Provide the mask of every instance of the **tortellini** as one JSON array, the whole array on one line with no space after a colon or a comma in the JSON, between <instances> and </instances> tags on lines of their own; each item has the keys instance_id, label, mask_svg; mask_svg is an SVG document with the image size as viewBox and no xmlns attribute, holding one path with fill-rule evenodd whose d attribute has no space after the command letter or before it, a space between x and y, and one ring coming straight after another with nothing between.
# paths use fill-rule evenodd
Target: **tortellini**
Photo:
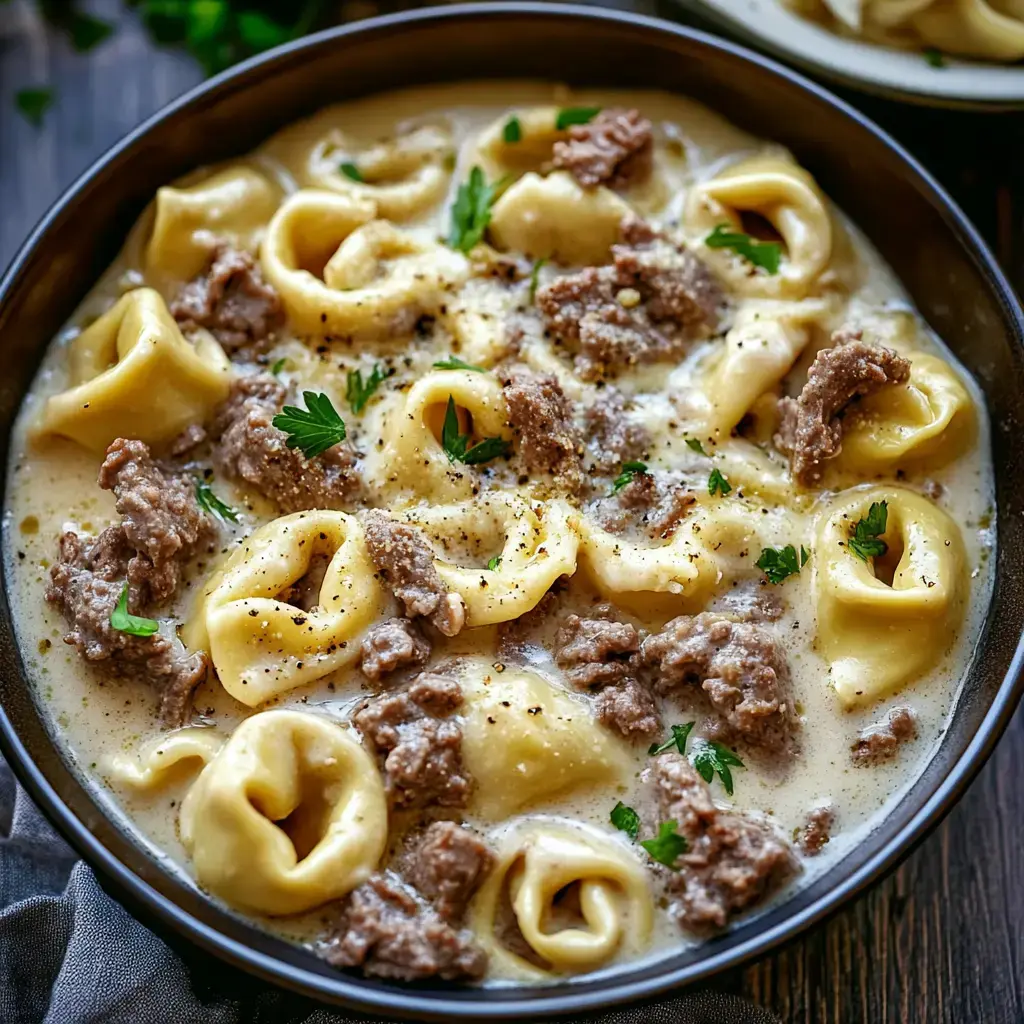
<instances>
[{"instance_id":1,"label":"tortellini","mask_svg":"<svg viewBox=\"0 0 1024 1024\"><path fill-rule=\"evenodd\" d=\"M501 820L510 814L564 797L615 784L632 771L632 762L621 741L597 724L588 708L534 673L507 666L500 673L484 661L468 663L462 679L465 703L463 734L463 761L476 785L470 810L486 820Z\"/></svg>"},{"instance_id":2,"label":"tortellini","mask_svg":"<svg viewBox=\"0 0 1024 1024\"><path fill-rule=\"evenodd\" d=\"M386 441L384 449L368 458L368 471L377 478L381 488L413 492L438 502L466 499L473 493L476 467L450 461L441 443L443 425L450 396L458 409L461 432L470 431L472 445L487 437L499 437L511 443L512 435L507 422L507 410L501 386L493 375L472 371L446 370L429 372L412 386L401 401L387 412L383 431Z\"/></svg>"},{"instance_id":3,"label":"tortellini","mask_svg":"<svg viewBox=\"0 0 1024 1024\"><path fill-rule=\"evenodd\" d=\"M694 186L687 197L685 227L696 238L702 258L717 270L733 291L740 295L793 299L805 298L828 265L832 253L833 235L831 216L814 180L805 170L791 160L762 154L730 166L711 179ZM743 232L742 213L752 213L762 216L782 238L784 246L778 273L770 274L755 269L745 259L729 250L708 247L705 240L719 224Z\"/></svg>"},{"instance_id":4,"label":"tortellini","mask_svg":"<svg viewBox=\"0 0 1024 1024\"><path fill-rule=\"evenodd\" d=\"M135 756L116 755L110 758L107 766L112 781L135 790L146 792L158 789L167 783L175 773L198 764L199 768L210 762L224 744L225 736L217 730L203 727L185 727L146 743Z\"/></svg>"},{"instance_id":5,"label":"tortellini","mask_svg":"<svg viewBox=\"0 0 1024 1024\"><path fill-rule=\"evenodd\" d=\"M447 589L463 597L467 626L473 627L514 620L538 604L558 577L575 573L578 514L564 501L537 502L496 492L461 505L419 506L396 517L424 528L429 537L442 541L449 538L461 547L459 538L470 537L481 546L501 544L494 567L466 568L440 556L434 564Z\"/></svg>"},{"instance_id":6,"label":"tortellini","mask_svg":"<svg viewBox=\"0 0 1024 1024\"><path fill-rule=\"evenodd\" d=\"M211 580L193 612L183 638L189 648L207 648L221 684L232 697L251 708L350 664L359 654L358 636L379 617L387 601L369 557L361 525L355 518L338 511L319 510L294 513L272 521L249 536ZM328 560L314 608L306 612L281 598L310 571L316 559Z\"/></svg>"},{"instance_id":7,"label":"tortellini","mask_svg":"<svg viewBox=\"0 0 1024 1024\"><path fill-rule=\"evenodd\" d=\"M270 224L261 252L264 275L278 289L294 328L302 333L342 336L364 341L379 341L410 333L420 315L436 313L449 294L468 278L469 266L463 255L376 219L377 207L373 201L321 190L302 190L283 202Z\"/></svg>"},{"instance_id":8,"label":"tortellini","mask_svg":"<svg viewBox=\"0 0 1024 1024\"><path fill-rule=\"evenodd\" d=\"M222 349L207 332L198 332L192 341L185 339L159 294L150 288L138 288L124 295L115 305L70 342L70 388L47 399L40 427L42 433L66 436L99 453L118 437L139 439L153 446L170 441L190 424L203 422L227 395L232 375L230 364Z\"/></svg>"},{"instance_id":9,"label":"tortellini","mask_svg":"<svg viewBox=\"0 0 1024 1024\"><path fill-rule=\"evenodd\" d=\"M498 118L481 133L472 162L481 167L488 181L497 181L509 175L519 176L531 172L541 172L551 165L554 143L566 137L567 132L556 127L559 107L545 105L510 112ZM519 128L518 135L514 142L505 139L506 127L514 116Z\"/></svg>"},{"instance_id":10,"label":"tortellini","mask_svg":"<svg viewBox=\"0 0 1024 1024\"><path fill-rule=\"evenodd\" d=\"M861 476L887 471L893 468L946 462L961 452L972 437L975 423L973 404L969 393L952 368L941 358L922 352L907 353L911 362L910 377L906 384L886 388L861 400L853 413L845 419L841 453L835 461L837 470Z\"/></svg>"},{"instance_id":11,"label":"tortellini","mask_svg":"<svg viewBox=\"0 0 1024 1024\"><path fill-rule=\"evenodd\" d=\"M564 264L601 264L609 260L611 246L619 240L620 224L632 210L621 198L607 188L583 189L568 172L556 171L544 177L529 172L508 188L493 206L488 236L499 249L518 250L535 259L551 259Z\"/></svg>"},{"instance_id":12,"label":"tortellini","mask_svg":"<svg viewBox=\"0 0 1024 1024\"><path fill-rule=\"evenodd\" d=\"M255 250L279 200L278 189L263 175L249 167L237 167L222 171L194 185L183 187L166 186L158 190L155 203L155 217L152 232L146 248L145 261L147 272L167 280L186 281L198 275L204 268L215 245L222 240L242 248Z\"/></svg>"},{"instance_id":13,"label":"tortellini","mask_svg":"<svg viewBox=\"0 0 1024 1024\"><path fill-rule=\"evenodd\" d=\"M574 824L549 819L526 821L507 833L499 851L499 861L470 907L470 924L478 939L504 975L524 980L541 981L555 973L566 974L592 970L618 956L640 955L650 943L653 919L653 902L645 870L620 844ZM529 949L547 968L524 958L502 941L507 926L502 917L508 913Z\"/></svg>"},{"instance_id":14,"label":"tortellini","mask_svg":"<svg viewBox=\"0 0 1024 1024\"><path fill-rule=\"evenodd\" d=\"M935 0L912 18L912 24L926 43L947 52L982 58L1009 62L1024 59L1024 6L1011 0Z\"/></svg>"},{"instance_id":15,"label":"tortellini","mask_svg":"<svg viewBox=\"0 0 1024 1024\"><path fill-rule=\"evenodd\" d=\"M953 640L963 612L967 588L964 547L958 526L946 513L917 493L898 487L874 487L842 493L819 519L812 556L814 601L817 618L818 647L829 665L832 684L844 706L864 705L886 695L935 665ZM848 545L856 523L867 516L873 502L887 505L887 527L882 538L889 548L885 557L864 561Z\"/></svg>"},{"instance_id":16,"label":"tortellini","mask_svg":"<svg viewBox=\"0 0 1024 1024\"><path fill-rule=\"evenodd\" d=\"M198 882L233 907L273 915L299 914L349 893L373 872L386 846L388 823L384 786L374 762L350 732L326 717L293 711L270 710L242 721L218 755L203 771L183 802L180 818L180 837L191 857Z\"/></svg>"}]
</instances>

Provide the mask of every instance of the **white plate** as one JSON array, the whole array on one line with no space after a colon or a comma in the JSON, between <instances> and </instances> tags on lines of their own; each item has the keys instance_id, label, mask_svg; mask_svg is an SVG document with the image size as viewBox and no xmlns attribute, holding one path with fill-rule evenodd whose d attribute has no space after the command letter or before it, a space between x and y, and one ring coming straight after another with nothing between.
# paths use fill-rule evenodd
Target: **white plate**
<instances>
[{"instance_id":1,"label":"white plate","mask_svg":"<svg viewBox=\"0 0 1024 1024\"><path fill-rule=\"evenodd\" d=\"M887 96L940 106L1024 108L1024 65L996 65L946 57L944 67L932 67L921 53L899 50L841 37L794 14L778 0L676 0L686 9L780 58L845 85Z\"/></svg>"}]
</instances>

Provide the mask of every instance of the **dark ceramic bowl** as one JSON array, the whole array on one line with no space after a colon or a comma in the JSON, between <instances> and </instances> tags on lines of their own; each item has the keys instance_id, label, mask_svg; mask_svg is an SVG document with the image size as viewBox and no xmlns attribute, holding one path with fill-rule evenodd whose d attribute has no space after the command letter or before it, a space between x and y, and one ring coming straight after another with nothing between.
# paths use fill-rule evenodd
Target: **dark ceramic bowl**
<instances>
[{"instance_id":1,"label":"dark ceramic bowl","mask_svg":"<svg viewBox=\"0 0 1024 1024\"><path fill-rule=\"evenodd\" d=\"M413 988L341 974L307 953L232 916L168 873L118 829L63 762L25 678L6 598L0 611L0 746L32 797L117 896L146 919L257 975L330 1002L392 1015L471 1019L524 1019L601 1007L652 995L708 976L757 955L810 926L884 874L948 811L988 756L1020 696L1020 643L1024 613L1024 571L1014 553L1024 550L1024 476L1021 472L1024 407L1024 316L986 246L949 197L905 151L855 111L802 77L740 48L678 26L586 8L524 3L494 3L405 13L325 32L239 66L193 91L133 132L71 187L27 242L0 287L0 331L4 354L0 412L4 449L19 405L48 343L119 249L127 231L159 186L201 164L244 153L281 126L325 104L393 88L445 80L506 77L559 79L582 85L656 87L693 96L753 133L785 143L887 258L924 315L981 383L991 415L998 498L997 586L963 693L939 752L912 790L875 833L817 881L756 919L696 949L600 978L537 988L487 991L439 985Z\"/></svg>"}]
</instances>

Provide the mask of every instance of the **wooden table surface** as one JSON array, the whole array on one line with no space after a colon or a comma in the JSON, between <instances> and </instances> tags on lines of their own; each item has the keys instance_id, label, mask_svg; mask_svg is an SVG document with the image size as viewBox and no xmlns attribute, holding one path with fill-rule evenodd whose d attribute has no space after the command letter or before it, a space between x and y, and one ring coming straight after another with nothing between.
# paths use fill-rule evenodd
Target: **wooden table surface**
<instances>
[{"instance_id":1,"label":"wooden table surface","mask_svg":"<svg viewBox=\"0 0 1024 1024\"><path fill-rule=\"evenodd\" d=\"M956 1024L1019 1024L1024 1021L1024 713L1019 709L992 759L947 820L890 877L825 924L771 956L716 980L714 987L743 994L773 1010L784 1022ZM42 31L23 2L0 8L0 268L4 267L47 206L96 157L143 118L201 79L199 69L183 54L155 49L117 0L97 0L89 5L94 12L119 18L122 28L112 40L86 57L73 53L65 43ZM1019 292L1024 294L1024 115L981 115L914 109L851 95L847 97L906 144L951 190L992 245ZM54 86L60 96L41 130L30 127L14 111L12 97L17 88L42 84ZM667 0L619 0L613 4L673 18L677 12ZM349 5L349 11L373 9L371 4Z\"/></svg>"}]
</instances>

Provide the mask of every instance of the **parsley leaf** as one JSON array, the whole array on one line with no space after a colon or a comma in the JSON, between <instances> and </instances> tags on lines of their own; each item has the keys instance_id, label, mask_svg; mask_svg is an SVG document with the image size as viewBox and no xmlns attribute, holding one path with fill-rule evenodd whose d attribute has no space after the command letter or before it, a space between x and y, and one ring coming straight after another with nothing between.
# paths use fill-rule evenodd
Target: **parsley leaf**
<instances>
[{"instance_id":1,"label":"parsley leaf","mask_svg":"<svg viewBox=\"0 0 1024 1024\"><path fill-rule=\"evenodd\" d=\"M711 741L701 740L690 754L690 760L693 766L707 783L711 782L716 772L719 774L727 794L731 796L733 792L733 780L730 767L744 767L743 763L737 755L722 744Z\"/></svg>"},{"instance_id":2,"label":"parsley leaf","mask_svg":"<svg viewBox=\"0 0 1024 1024\"><path fill-rule=\"evenodd\" d=\"M388 375L376 362L365 383L363 382L361 370L349 371L347 375L346 399L354 413L361 413L370 398Z\"/></svg>"},{"instance_id":3,"label":"parsley leaf","mask_svg":"<svg viewBox=\"0 0 1024 1024\"><path fill-rule=\"evenodd\" d=\"M488 570L493 571L497 570L503 558L499 555L496 555L489 559L486 567Z\"/></svg>"},{"instance_id":4,"label":"parsley leaf","mask_svg":"<svg viewBox=\"0 0 1024 1024\"><path fill-rule=\"evenodd\" d=\"M307 391L303 393L306 409L286 405L280 413L273 418L272 425L288 434L287 447L300 449L307 459L314 458L344 440L346 436L346 426L326 394Z\"/></svg>"},{"instance_id":5,"label":"parsley leaf","mask_svg":"<svg viewBox=\"0 0 1024 1024\"><path fill-rule=\"evenodd\" d=\"M781 256L781 244L777 242L761 242L742 232L731 230L728 224L718 224L705 240L707 247L713 249L730 249L754 265L763 269L770 275L778 274Z\"/></svg>"},{"instance_id":6,"label":"parsley leaf","mask_svg":"<svg viewBox=\"0 0 1024 1024\"><path fill-rule=\"evenodd\" d=\"M73 48L78 52L88 52L102 43L113 33L114 27L112 23L85 13L73 10L66 23L66 29Z\"/></svg>"},{"instance_id":7,"label":"parsley leaf","mask_svg":"<svg viewBox=\"0 0 1024 1024\"><path fill-rule=\"evenodd\" d=\"M648 473L648 468L645 463L638 461L628 461L622 464L622 471L618 477L614 479L612 494L615 494L629 484L637 474Z\"/></svg>"},{"instance_id":8,"label":"parsley leaf","mask_svg":"<svg viewBox=\"0 0 1024 1024\"><path fill-rule=\"evenodd\" d=\"M238 522L238 515L234 510L215 495L208 483L198 478L195 483L196 502L206 511L222 521Z\"/></svg>"},{"instance_id":9,"label":"parsley leaf","mask_svg":"<svg viewBox=\"0 0 1024 1024\"><path fill-rule=\"evenodd\" d=\"M139 637L145 637L153 635L159 631L159 621L130 614L127 609L128 597L128 585L126 581L110 618L110 624L113 629L131 635Z\"/></svg>"},{"instance_id":10,"label":"parsley leaf","mask_svg":"<svg viewBox=\"0 0 1024 1024\"><path fill-rule=\"evenodd\" d=\"M677 833L677 821L671 820L660 824L657 835L652 839L641 841L640 845L644 848L652 859L676 871L675 862L688 848L688 843L685 837Z\"/></svg>"},{"instance_id":11,"label":"parsley leaf","mask_svg":"<svg viewBox=\"0 0 1024 1024\"><path fill-rule=\"evenodd\" d=\"M853 534L848 541L849 549L858 557L866 562L869 557L879 557L885 555L888 549L887 543L880 539L887 526L887 501L871 503L867 517L860 519L855 525Z\"/></svg>"},{"instance_id":12,"label":"parsley leaf","mask_svg":"<svg viewBox=\"0 0 1024 1024\"><path fill-rule=\"evenodd\" d=\"M685 755L685 750L688 737L696 723L692 721L681 726L677 725L671 726L671 736L661 744L652 744L647 751L651 757L660 754L675 746L679 753Z\"/></svg>"},{"instance_id":13,"label":"parsley leaf","mask_svg":"<svg viewBox=\"0 0 1024 1024\"><path fill-rule=\"evenodd\" d=\"M613 826L629 835L631 839L636 840L638 836L641 822L638 813L632 808L619 801L612 810L610 814L610 820Z\"/></svg>"},{"instance_id":14,"label":"parsley leaf","mask_svg":"<svg viewBox=\"0 0 1024 1024\"><path fill-rule=\"evenodd\" d=\"M942 68L946 67L945 55L938 48L932 47L928 47L923 52L924 59L929 65L935 68Z\"/></svg>"},{"instance_id":15,"label":"parsley leaf","mask_svg":"<svg viewBox=\"0 0 1024 1024\"><path fill-rule=\"evenodd\" d=\"M49 88L29 88L18 91L15 96L16 107L25 119L36 128L41 127L46 113L53 104L55 97L54 91Z\"/></svg>"},{"instance_id":16,"label":"parsley leaf","mask_svg":"<svg viewBox=\"0 0 1024 1024\"><path fill-rule=\"evenodd\" d=\"M711 457L704 448L701 441L695 438L686 438L685 441L686 445L693 451L706 457Z\"/></svg>"},{"instance_id":17,"label":"parsley leaf","mask_svg":"<svg viewBox=\"0 0 1024 1024\"><path fill-rule=\"evenodd\" d=\"M351 180L358 183L363 183L364 179L357 166L351 162L342 162L338 168L340 172Z\"/></svg>"},{"instance_id":18,"label":"parsley leaf","mask_svg":"<svg viewBox=\"0 0 1024 1024\"><path fill-rule=\"evenodd\" d=\"M449 395L444 422L442 428L442 446L451 464L458 461L471 465L481 464L508 453L511 447L510 443L499 437L489 437L468 449L469 435L460 433L457 411L453 396Z\"/></svg>"},{"instance_id":19,"label":"parsley leaf","mask_svg":"<svg viewBox=\"0 0 1024 1024\"><path fill-rule=\"evenodd\" d=\"M270 369L271 375L278 376L285 366L287 361L286 357L281 357L273 363Z\"/></svg>"},{"instance_id":20,"label":"parsley leaf","mask_svg":"<svg viewBox=\"0 0 1024 1024\"><path fill-rule=\"evenodd\" d=\"M557 114L555 124L556 130L564 130L573 125L580 125L588 123L601 111L601 107L572 107L560 109Z\"/></svg>"},{"instance_id":21,"label":"parsley leaf","mask_svg":"<svg viewBox=\"0 0 1024 1024\"><path fill-rule=\"evenodd\" d=\"M450 370L466 370L478 372L487 372L486 368L470 364L455 356L451 356L443 360L436 361L432 364L434 368Z\"/></svg>"},{"instance_id":22,"label":"parsley leaf","mask_svg":"<svg viewBox=\"0 0 1024 1024\"><path fill-rule=\"evenodd\" d=\"M541 258L535 262L531 270L529 290L529 301L534 302L539 283L539 275L542 268L549 260L546 258Z\"/></svg>"},{"instance_id":23,"label":"parsley leaf","mask_svg":"<svg viewBox=\"0 0 1024 1024\"><path fill-rule=\"evenodd\" d=\"M482 241L491 217L491 208L498 190L503 185L504 180L488 184L480 167L475 165L471 170L467 182L459 186L455 201L451 208L451 223L447 243L451 248L467 253Z\"/></svg>"},{"instance_id":24,"label":"parsley leaf","mask_svg":"<svg viewBox=\"0 0 1024 1024\"><path fill-rule=\"evenodd\" d=\"M732 491L732 486L717 468L714 468L709 475L708 486L708 494L714 496L717 490L723 497L727 495Z\"/></svg>"},{"instance_id":25,"label":"parsley leaf","mask_svg":"<svg viewBox=\"0 0 1024 1024\"><path fill-rule=\"evenodd\" d=\"M790 544L781 549L763 548L759 558L755 564L764 572L769 582L773 584L781 583L790 576L799 572L809 559L810 555L806 548L801 546L799 556L794 546Z\"/></svg>"},{"instance_id":26,"label":"parsley leaf","mask_svg":"<svg viewBox=\"0 0 1024 1024\"><path fill-rule=\"evenodd\" d=\"M502 131L503 141L508 144L520 143L522 137L521 124L517 116L512 116L505 124Z\"/></svg>"}]
</instances>

